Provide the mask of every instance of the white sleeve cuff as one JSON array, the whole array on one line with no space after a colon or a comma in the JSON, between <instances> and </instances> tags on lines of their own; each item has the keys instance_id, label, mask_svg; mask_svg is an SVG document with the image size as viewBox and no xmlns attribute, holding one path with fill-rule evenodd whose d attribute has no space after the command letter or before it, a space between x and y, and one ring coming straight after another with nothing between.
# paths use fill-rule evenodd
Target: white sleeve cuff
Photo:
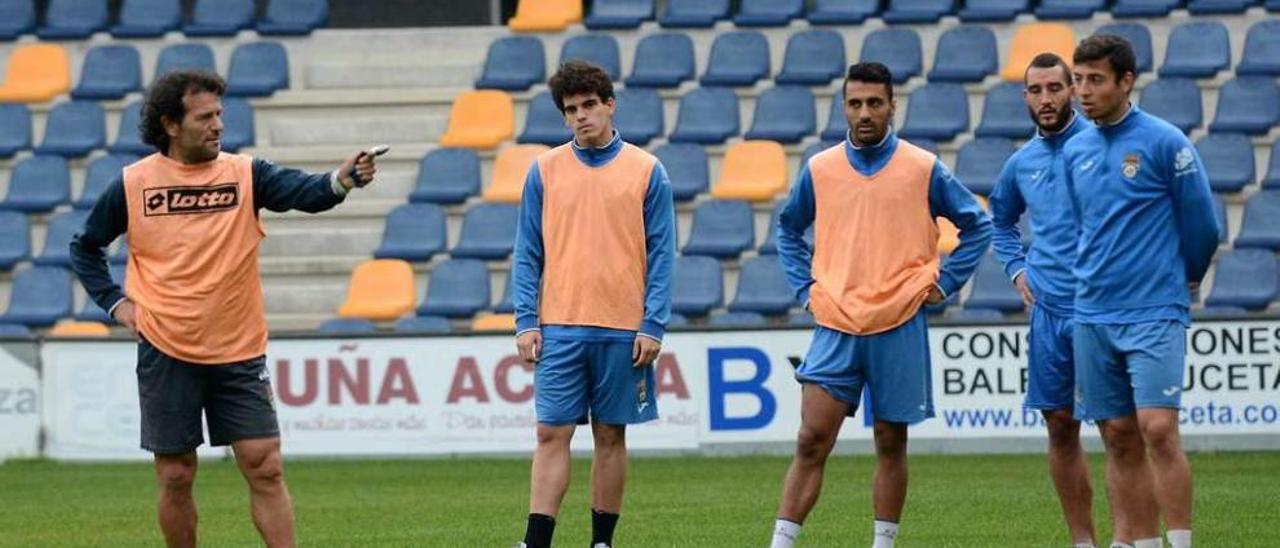
<instances>
[{"instance_id":1,"label":"white sleeve cuff","mask_svg":"<svg viewBox=\"0 0 1280 548\"><path fill-rule=\"evenodd\" d=\"M1016 283L1016 281L1020 275L1024 274L1026 270L1025 268L1021 268L1014 273L1010 279L1011 279L1011 281Z\"/></svg>"},{"instance_id":2,"label":"white sleeve cuff","mask_svg":"<svg viewBox=\"0 0 1280 548\"><path fill-rule=\"evenodd\" d=\"M344 198L348 193L350 189L344 186L340 181L339 170L337 169L330 173L330 178L331 188L336 195Z\"/></svg>"},{"instance_id":3,"label":"white sleeve cuff","mask_svg":"<svg viewBox=\"0 0 1280 548\"><path fill-rule=\"evenodd\" d=\"M517 337L517 338L526 333L531 332L540 332L540 328L531 328L523 330L517 332L515 336Z\"/></svg>"},{"instance_id":4,"label":"white sleeve cuff","mask_svg":"<svg viewBox=\"0 0 1280 548\"><path fill-rule=\"evenodd\" d=\"M108 317L114 318L114 310L122 304L128 300L127 297L122 297L107 310Z\"/></svg>"},{"instance_id":5,"label":"white sleeve cuff","mask_svg":"<svg viewBox=\"0 0 1280 548\"><path fill-rule=\"evenodd\" d=\"M652 335L640 332L637 332L637 336L645 337L655 341L661 344L663 342L661 338L656 337Z\"/></svg>"},{"instance_id":6,"label":"white sleeve cuff","mask_svg":"<svg viewBox=\"0 0 1280 548\"><path fill-rule=\"evenodd\" d=\"M948 294L942 287L939 283L932 284L938 291L942 296L944 300L948 298L949 296Z\"/></svg>"}]
</instances>

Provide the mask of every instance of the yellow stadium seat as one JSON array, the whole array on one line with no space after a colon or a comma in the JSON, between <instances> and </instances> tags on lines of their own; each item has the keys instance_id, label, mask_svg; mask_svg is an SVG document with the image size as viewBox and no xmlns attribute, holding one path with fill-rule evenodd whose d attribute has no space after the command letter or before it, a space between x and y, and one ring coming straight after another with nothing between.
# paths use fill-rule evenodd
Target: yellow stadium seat
<instances>
[{"instance_id":1,"label":"yellow stadium seat","mask_svg":"<svg viewBox=\"0 0 1280 548\"><path fill-rule=\"evenodd\" d=\"M957 227L947 219L943 217L936 217L936 223L939 229L938 252L949 254L959 245L959 231ZM987 198L983 196L977 195L975 197L983 209L989 211L989 207Z\"/></svg>"},{"instance_id":2,"label":"yellow stadium seat","mask_svg":"<svg viewBox=\"0 0 1280 548\"><path fill-rule=\"evenodd\" d=\"M446 133L441 137L440 144L446 147L458 147L484 149L493 148L514 135L514 105L510 95L500 90L474 90L462 93L453 101Z\"/></svg>"},{"instance_id":3,"label":"yellow stadium seat","mask_svg":"<svg viewBox=\"0 0 1280 548\"><path fill-rule=\"evenodd\" d=\"M375 321L396 319L413 310L415 301L415 284L413 270L408 262L396 259L382 259L366 261L357 266L350 278L346 302L339 308L339 316L347 318L364 318Z\"/></svg>"},{"instance_id":4,"label":"yellow stadium seat","mask_svg":"<svg viewBox=\"0 0 1280 548\"><path fill-rule=\"evenodd\" d=\"M483 200L488 202L517 203L521 201L523 187L530 168L535 161L538 155L551 149L547 146L539 144L525 144L504 148L499 152L494 164L492 179L489 185L484 191L482 195Z\"/></svg>"},{"instance_id":5,"label":"yellow stadium seat","mask_svg":"<svg viewBox=\"0 0 1280 548\"><path fill-rule=\"evenodd\" d=\"M773 141L751 140L731 145L725 155L718 181L712 192L712 196L719 199L738 199L752 201L771 201L778 194L786 189L787 183L786 153L781 145Z\"/></svg>"},{"instance_id":6,"label":"yellow stadium seat","mask_svg":"<svg viewBox=\"0 0 1280 548\"><path fill-rule=\"evenodd\" d=\"M103 323L93 322L66 321L57 324L50 330L49 335L53 337L107 337L110 333L109 327Z\"/></svg>"},{"instance_id":7,"label":"yellow stadium seat","mask_svg":"<svg viewBox=\"0 0 1280 548\"><path fill-rule=\"evenodd\" d=\"M7 71L0 89L0 102L45 102L69 91L71 85L70 62L66 51L60 46L49 44L29 44L14 49L7 62Z\"/></svg>"},{"instance_id":8,"label":"yellow stadium seat","mask_svg":"<svg viewBox=\"0 0 1280 548\"><path fill-rule=\"evenodd\" d=\"M482 332L515 332L516 327L514 315L510 314L491 314L480 316L474 319L471 327L473 331Z\"/></svg>"},{"instance_id":9,"label":"yellow stadium seat","mask_svg":"<svg viewBox=\"0 0 1280 548\"><path fill-rule=\"evenodd\" d=\"M570 24L581 22L583 17L583 9L582 0L519 0L516 13L508 22L508 26L512 31L521 32L557 32L564 31Z\"/></svg>"},{"instance_id":10,"label":"yellow stadium seat","mask_svg":"<svg viewBox=\"0 0 1280 548\"><path fill-rule=\"evenodd\" d=\"M1057 54L1070 65L1076 42L1071 26L1060 23L1031 23L1019 27L1011 40L1009 58L1001 73L1003 80L1013 82L1022 82L1027 68L1036 55L1047 52Z\"/></svg>"}]
</instances>

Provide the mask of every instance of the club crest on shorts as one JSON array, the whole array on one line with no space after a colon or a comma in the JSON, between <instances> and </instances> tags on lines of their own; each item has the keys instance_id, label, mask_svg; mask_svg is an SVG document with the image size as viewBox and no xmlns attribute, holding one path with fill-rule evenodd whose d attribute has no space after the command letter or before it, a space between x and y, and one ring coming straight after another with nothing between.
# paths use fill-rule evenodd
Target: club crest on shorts
<instances>
[{"instance_id":1,"label":"club crest on shorts","mask_svg":"<svg viewBox=\"0 0 1280 548\"><path fill-rule=\"evenodd\" d=\"M1140 155L1136 153L1129 153L1124 157L1122 168L1122 175L1127 179L1133 180L1138 174L1140 167Z\"/></svg>"}]
</instances>

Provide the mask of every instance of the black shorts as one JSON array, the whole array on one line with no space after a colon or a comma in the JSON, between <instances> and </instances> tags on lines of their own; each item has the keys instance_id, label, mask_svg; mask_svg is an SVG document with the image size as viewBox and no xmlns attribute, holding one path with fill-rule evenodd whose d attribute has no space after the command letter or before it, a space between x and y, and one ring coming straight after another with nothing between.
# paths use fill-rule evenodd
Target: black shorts
<instances>
[{"instance_id":1,"label":"black shorts","mask_svg":"<svg viewBox=\"0 0 1280 548\"><path fill-rule=\"evenodd\" d=\"M278 437L279 431L265 356L222 365L193 364L168 356L144 339L139 342L137 372L141 413L141 448L159 454L181 454L193 451L203 443L202 412L207 420L211 446L225 446L237 440Z\"/></svg>"}]
</instances>

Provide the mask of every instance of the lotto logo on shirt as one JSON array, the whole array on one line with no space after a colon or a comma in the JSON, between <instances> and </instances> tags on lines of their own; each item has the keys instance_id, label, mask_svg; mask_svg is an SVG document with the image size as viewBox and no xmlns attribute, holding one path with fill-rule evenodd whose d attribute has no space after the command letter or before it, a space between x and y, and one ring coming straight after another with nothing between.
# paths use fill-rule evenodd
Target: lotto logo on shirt
<instances>
[{"instance_id":1,"label":"lotto logo on shirt","mask_svg":"<svg viewBox=\"0 0 1280 548\"><path fill-rule=\"evenodd\" d=\"M235 182L210 186L188 187L165 187L146 189L144 193L145 216L154 216L204 213L235 209L239 203L239 186Z\"/></svg>"}]
</instances>

